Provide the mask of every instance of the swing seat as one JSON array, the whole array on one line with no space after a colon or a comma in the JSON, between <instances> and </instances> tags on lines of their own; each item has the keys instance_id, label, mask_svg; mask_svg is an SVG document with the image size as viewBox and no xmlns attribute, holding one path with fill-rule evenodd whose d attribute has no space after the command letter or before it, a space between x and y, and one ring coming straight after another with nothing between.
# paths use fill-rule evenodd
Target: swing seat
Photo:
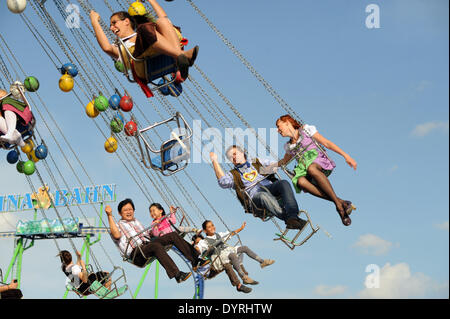
<instances>
[{"instance_id":1,"label":"swing seat","mask_svg":"<svg viewBox=\"0 0 450 319\"><path fill-rule=\"evenodd\" d=\"M127 285L121 286L123 287L113 289L111 290L103 286L100 282L96 280L91 284L90 289L91 292L101 299L114 299L122 295L127 291L128 287Z\"/></svg>"},{"instance_id":2,"label":"swing seat","mask_svg":"<svg viewBox=\"0 0 450 319\"><path fill-rule=\"evenodd\" d=\"M145 167L159 171L165 176L169 176L185 168L188 164L190 153L190 143L193 132L183 116L178 111L174 116L161 122L155 123L148 127L137 131L136 137L141 155L141 160ZM163 143L159 149L154 149L144 134L146 131L154 130L160 126L170 122L176 122L177 128L171 132L171 138ZM156 156L152 157L151 153L156 154Z\"/></svg>"},{"instance_id":3,"label":"swing seat","mask_svg":"<svg viewBox=\"0 0 450 319\"><path fill-rule=\"evenodd\" d=\"M315 228L313 225L309 215L304 209L299 212L299 217L303 212L307 218L307 222L303 228L298 230L294 229L286 229L281 233L276 233L277 238L274 238L274 241L281 240L285 244L292 250L302 245L314 235L320 228L318 225ZM301 235L308 227L309 225L312 231L300 240L302 241L298 241ZM286 236L290 230L291 231L296 232L292 239Z\"/></svg>"},{"instance_id":4,"label":"swing seat","mask_svg":"<svg viewBox=\"0 0 450 319\"><path fill-rule=\"evenodd\" d=\"M107 280L111 280L111 284L109 289L107 288L98 280L93 281L90 285L85 291L82 292L78 291L70 282L66 286L66 290L75 292L80 298L82 298L90 294L92 294L101 299L114 299L124 294L128 290L128 286L125 274L122 268L118 267L114 267L113 271L106 277L102 281L106 282ZM118 269L121 274L114 280L112 280L113 275ZM122 279L124 280L124 284L119 289L118 282ZM92 269L92 265L87 265L86 269ZM89 272L92 273L92 270ZM87 294L83 294L87 292Z\"/></svg>"},{"instance_id":5,"label":"swing seat","mask_svg":"<svg viewBox=\"0 0 450 319\"><path fill-rule=\"evenodd\" d=\"M156 89L159 89L167 86L175 82L182 82L181 77L176 76L178 69L176 62L174 58L163 54L158 54L152 53L151 47L147 55L141 58L137 58L133 57L134 47L127 48L121 39L117 39L116 43L119 45L119 54L123 63L123 72L129 81L129 82L136 83L145 82L141 84L151 83ZM158 79L163 79L166 80L159 84L154 82ZM170 81L167 76L171 74L175 74Z\"/></svg>"},{"instance_id":6,"label":"swing seat","mask_svg":"<svg viewBox=\"0 0 450 319\"><path fill-rule=\"evenodd\" d=\"M150 57L145 59L146 73L146 80L151 83L156 80L173 73L176 73L177 67L175 59L169 56L165 55L157 55L156 57ZM158 85L153 84L158 87Z\"/></svg>"},{"instance_id":7,"label":"swing seat","mask_svg":"<svg viewBox=\"0 0 450 319\"><path fill-rule=\"evenodd\" d=\"M25 142L25 140L31 138L33 135L33 130L35 125L35 121L34 116L29 123L30 124L25 125L19 121L17 122L16 127L17 131L21 134L22 138ZM0 141L0 148L7 150L15 149L16 145L14 144L10 144L4 141Z\"/></svg>"},{"instance_id":8,"label":"swing seat","mask_svg":"<svg viewBox=\"0 0 450 319\"><path fill-rule=\"evenodd\" d=\"M173 171L178 169L178 163L182 162L188 158L190 154L189 150L184 150L176 139L172 139L164 143L161 147L161 156L158 156L152 159L152 165L153 165L164 171L168 170L169 171ZM180 135L180 140L184 139ZM175 166L175 169L170 169ZM176 148L178 145L178 151Z\"/></svg>"}]
</instances>

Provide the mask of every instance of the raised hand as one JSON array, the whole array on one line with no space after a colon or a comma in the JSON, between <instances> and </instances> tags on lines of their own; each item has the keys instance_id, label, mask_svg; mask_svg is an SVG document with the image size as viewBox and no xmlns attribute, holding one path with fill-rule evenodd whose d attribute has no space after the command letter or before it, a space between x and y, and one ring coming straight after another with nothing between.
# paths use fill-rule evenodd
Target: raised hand
<instances>
[{"instance_id":1,"label":"raised hand","mask_svg":"<svg viewBox=\"0 0 450 319\"><path fill-rule=\"evenodd\" d=\"M90 12L90 18L92 22L99 22L100 20L100 16L96 11L92 10Z\"/></svg>"},{"instance_id":2,"label":"raised hand","mask_svg":"<svg viewBox=\"0 0 450 319\"><path fill-rule=\"evenodd\" d=\"M210 158L212 162L217 161L218 161L218 157L217 154L213 153L215 152L210 152Z\"/></svg>"},{"instance_id":3,"label":"raised hand","mask_svg":"<svg viewBox=\"0 0 450 319\"><path fill-rule=\"evenodd\" d=\"M105 210L105 214L106 212L107 216L112 216L112 210L111 206L107 205L106 204Z\"/></svg>"}]
</instances>

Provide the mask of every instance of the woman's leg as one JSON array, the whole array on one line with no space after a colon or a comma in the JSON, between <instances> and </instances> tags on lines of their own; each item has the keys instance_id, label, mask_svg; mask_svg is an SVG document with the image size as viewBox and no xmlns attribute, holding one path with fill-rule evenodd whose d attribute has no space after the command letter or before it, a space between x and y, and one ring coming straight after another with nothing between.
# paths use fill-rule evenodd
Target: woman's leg
<instances>
[{"instance_id":1,"label":"woman's leg","mask_svg":"<svg viewBox=\"0 0 450 319\"><path fill-rule=\"evenodd\" d=\"M347 226L352 222L345 211L345 206L342 200L338 198L334 191L332 186L325 174L323 172L321 167L317 163L313 163L307 168L308 175L315 179L318 184L318 186L322 192L327 198L324 198L331 201L335 204L337 212L339 213L344 224Z\"/></svg>"},{"instance_id":2,"label":"woman's leg","mask_svg":"<svg viewBox=\"0 0 450 319\"><path fill-rule=\"evenodd\" d=\"M298 187L314 196L330 201L332 201L332 199L328 196L319 188L315 185L310 182L306 177L300 177L297 181L297 185ZM345 207L345 200L342 199L338 197L338 199Z\"/></svg>"},{"instance_id":3,"label":"woman's leg","mask_svg":"<svg viewBox=\"0 0 450 319\"><path fill-rule=\"evenodd\" d=\"M193 52L193 49L183 52L181 49L180 42L177 34L172 23L168 17L164 9L158 4L156 0L149 0L149 2L155 11L158 18L156 24L158 42L163 37L167 42L163 40L163 43L161 43L155 47L159 50L166 50L162 52L166 54L169 52L172 52L172 54L167 54L175 58L179 55L184 53L191 60ZM172 48L167 51L166 43L170 43Z\"/></svg>"},{"instance_id":4,"label":"woman's leg","mask_svg":"<svg viewBox=\"0 0 450 319\"><path fill-rule=\"evenodd\" d=\"M154 32L156 32L157 40L152 46L157 52L170 56L176 59L179 55L183 53L181 50L180 45L176 46L167 38L157 30Z\"/></svg>"}]
</instances>

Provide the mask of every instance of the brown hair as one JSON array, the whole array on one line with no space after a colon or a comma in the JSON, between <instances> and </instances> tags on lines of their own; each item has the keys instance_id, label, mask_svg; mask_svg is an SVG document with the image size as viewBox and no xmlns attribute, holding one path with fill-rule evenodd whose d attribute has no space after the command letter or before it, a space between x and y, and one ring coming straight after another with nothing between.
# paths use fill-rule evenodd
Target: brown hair
<instances>
[{"instance_id":1,"label":"brown hair","mask_svg":"<svg viewBox=\"0 0 450 319\"><path fill-rule=\"evenodd\" d=\"M282 116L276 121L276 125L277 125L279 121L285 122L289 122L293 127L295 129L299 129L301 127L300 123L293 118L293 117L288 114Z\"/></svg>"},{"instance_id":2,"label":"brown hair","mask_svg":"<svg viewBox=\"0 0 450 319\"><path fill-rule=\"evenodd\" d=\"M212 221L210 220L205 220L202 224L202 229L205 230L206 230L207 224L211 222L212 224Z\"/></svg>"},{"instance_id":3,"label":"brown hair","mask_svg":"<svg viewBox=\"0 0 450 319\"><path fill-rule=\"evenodd\" d=\"M61 250L58 256L59 256L62 264L61 267L63 272L65 272L65 267L71 263L72 261L72 256L70 252L65 250L62 251Z\"/></svg>"},{"instance_id":4,"label":"brown hair","mask_svg":"<svg viewBox=\"0 0 450 319\"><path fill-rule=\"evenodd\" d=\"M128 12L124 11L120 11L112 14L110 18L111 19L115 16L116 16L122 21L126 19L129 19L132 29L135 30L136 28L136 21Z\"/></svg>"},{"instance_id":5,"label":"brown hair","mask_svg":"<svg viewBox=\"0 0 450 319\"><path fill-rule=\"evenodd\" d=\"M131 16L128 12L124 11L118 11L120 12L116 12L111 15L110 19L117 15L120 20L122 20L129 19L132 29L135 30L139 25L150 21L147 15L139 15Z\"/></svg>"}]
</instances>

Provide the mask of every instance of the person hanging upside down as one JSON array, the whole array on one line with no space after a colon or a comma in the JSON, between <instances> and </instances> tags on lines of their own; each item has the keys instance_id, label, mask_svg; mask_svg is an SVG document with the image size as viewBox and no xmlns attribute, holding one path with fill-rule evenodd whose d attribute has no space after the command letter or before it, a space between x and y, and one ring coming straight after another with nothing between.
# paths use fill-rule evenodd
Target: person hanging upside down
<instances>
[{"instance_id":1,"label":"person hanging upside down","mask_svg":"<svg viewBox=\"0 0 450 319\"><path fill-rule=\"evenodd\" d=\"M135 58L143 58L148 56L152 56L155 52L173 57L175 59L183 79L188 78L188 69L194 64L199 50L198 46L184 52L180 43L180 35L178 31L172 24L163 8L158 4L156 0L149 0L150 4L156 12L157 20L148 16L130 16L127 12L123 11L112 14L110 21L110 30L123 41ZM111 56L115 59L119 59L120 55L117 46L111 44L102 29L99 22L100 18L99 14L92 10L90 13L91 22L94 29L97 40L102 50Z\"/></svg>"},{"instance_id":2,"label":"person hanging upside down","mask_svg":"<svg viewBox=\"0 0 450 319\"><path fill-rule=\"evenodd\" d=\"M225 242L232 236L238 233L244 229L246 225L245 221L240 228L232 232L226 232L216 233L216 229L212 221L208 220L203 222L202 227L206 235L205 239L199 241L197 244L198 250L202 253L209 251L211 252L211 257L210 257L213 267L218 270L224 268L225 264L230 263L242 279L244 284L256 285L258 282L250 278L246 272L245 273L241 266L241 260L237 255L245 254L260 263L261 269L274 263L276 261L269 259L262 259L247 246L239 246L233 247ZM238 284L237 289L239 291L244 291L246 287L240 287Z\"/></svg>"},{"instance_id":3,"label":"person hanging upside down","mask_svg":"<svg viewBox=\"0 0 450 319\"><path fill-rule=\"evenodd\" d=\"M216 154L211 151L210 155L215 173L220 187L225 188L234 188L237 196L244 208L250 206L248 199L243 192L245 188L257 183L256 185L249 190L249 195L254 204L261 209L266 209L276 217L286 222L287 229L302 229L308 222L298 217L299 210L298 205L288 181L284 180L280 180L272 181L268 178L264 179L266 175L261 171L270 170L277 165L277 162L261 161L256 158L254 162L249 162L245 151L237 145L232 145L226 152L226 156L234 165L234 169L225 174L218 162L218 158ZM281 208L275 197L281 197L283 204Z\"/></svg>"},{"instance_id":4,"label":"person hanging upside down","mask_svg":"<svg viewBox=\"0 0 450 319\"><path fill-rule=\"evenodd\" d=\"M81 255L78 251L76 252L77 258L76 264L73 263L72 256L69 251L63 250L58 255L60 258L62 263L61 268L65 275L70 279L73 286L81 295L86 296L92 293L89 288L95 281L99 281L105 288L109 289L112 283L111 278L107 279L109 273L101 271L94 273L88 273L86 266L84 262L81 257Z\"/></svg>"},{"instance_id":5,"label":"person hanging upside down","mask_svg":"<svg viewBox=\"0 0 450 319\"><path fill-rule=\"evenodd\" d=\"M150 239L149 231L146 231L142 224L134 217L135 207L132 199L125 199L118 204L118 211L121 218L117 225L112 216L112 208L108 205L104 208L108 218L108 222L110 227L111 237L123 256L132 259L132 263L140 267L146 264L147 258L155 257L165 269L169 278L175 278L178 283L185 281L191 276L191 272L187 273L180 271L174 262L166 252L165 246L174 245L191 263L193 268L196 269L199 263L198 252L188 243L180 237L177 233L173 232L168 233L159 237Z\"/></svg>"},{"instance_id":6,"label":"person hanging upside down","mask_svg":"<svg viewBox=\"0 0 450 319\"><path fill-rule=\"evenodd\" d=\"M17 122L20 121L24 125L28 125L33 117L32 113L28 105L22 101L16 98L10 96L6 97L9 93L1 89L0 90L0 133L2 133L0 140L1 140L10 144L15 144L22 148L25 144L20 133L16 128Z\"/></svg>"},{"instance_id":7,"label":"person hanging upside down","mask_svg":"<svg viewBox=\"0 0 450 319\"><path fill-rule=\"evenodd\" d=\"M341 199L335 193L328 177L336 166L334 162L323 152L317 146L312 140L315 139L320 144L344 157L345 160L349 166L356 170L357 166L357 162L335 144L321 135L313 125L301 125L289 115L283 115L276 122L279 134L284 137L289 137L290 139L284 146L286 153L283 159L279 161L279 165L285 165L297 152L301 151L302 153L294 170L295 175L292 179L296 192L305 191L317 197L333 202L344 226L348 226L352 223L349 215L355 208L351 201Z\"/></svg>"}]
</instances>

